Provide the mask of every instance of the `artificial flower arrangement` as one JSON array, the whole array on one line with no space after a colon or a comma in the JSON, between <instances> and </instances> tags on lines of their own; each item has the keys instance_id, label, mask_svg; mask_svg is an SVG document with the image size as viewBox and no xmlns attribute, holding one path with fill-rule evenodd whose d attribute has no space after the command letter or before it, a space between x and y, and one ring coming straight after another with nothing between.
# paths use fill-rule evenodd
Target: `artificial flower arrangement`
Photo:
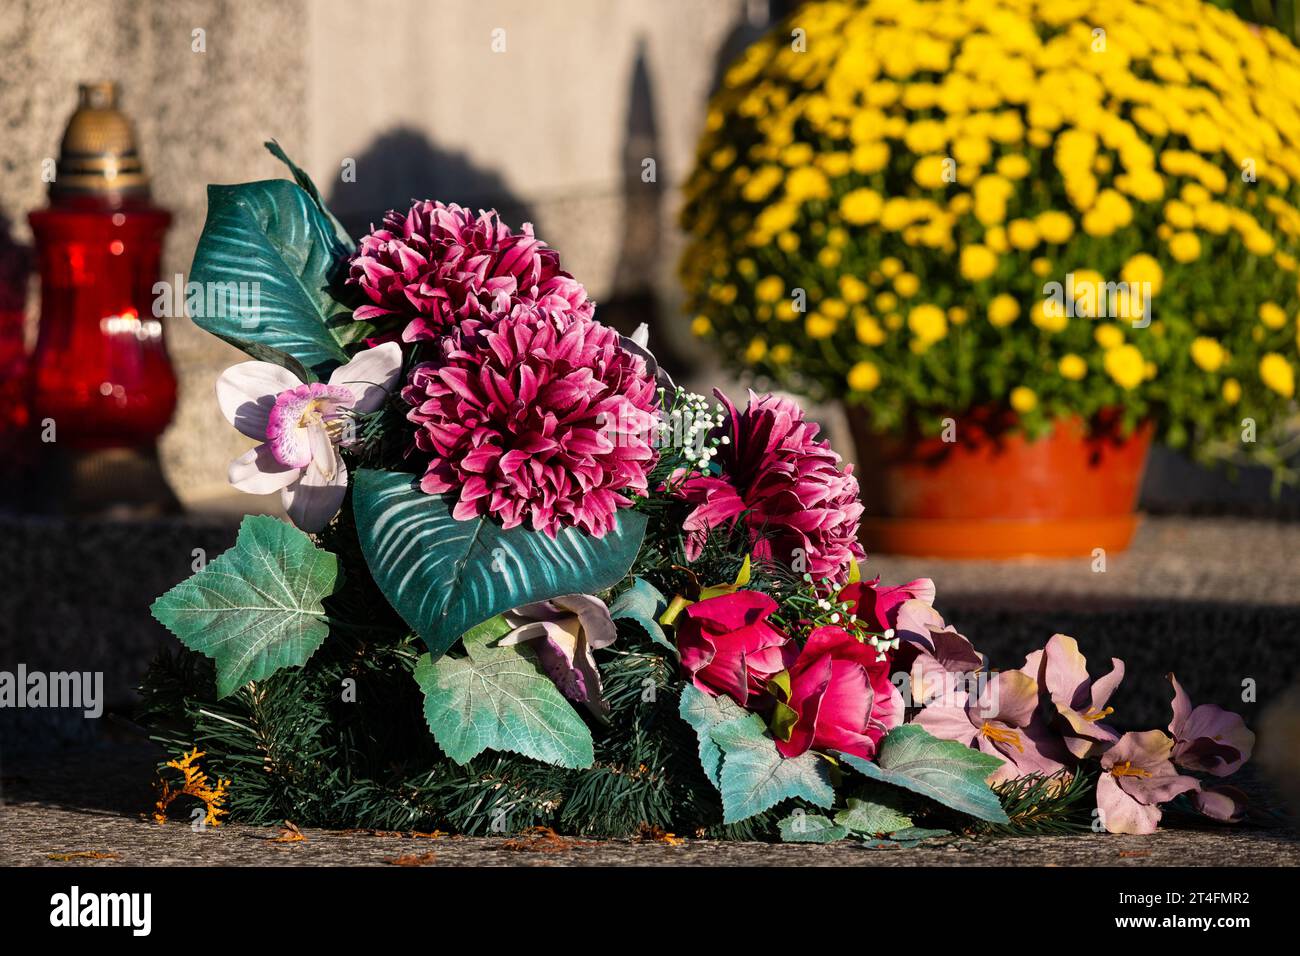
<instances>
[{"instance_id":1,"label":"artificial flower arrangement","mask_svg":"<svg viewBox=\"0 0 1300 956\"><path fill-rule=\"evenodd\" d=\"M231 483L250 494L280 494L292 524L267 516L245 517L235 546L155 601L152 612L186 648L160 657L143 682L143 719L172 751L187 786L164 795L202 798L207 820L508 833L539 824L578 834L682 833L897 845L955 831L1037 832L1055 827L1150 832L1168 803L1225 821L1241 818L1242 794L1218 781L1248 759L1254 739L1240 718L1208 704L1193 708L1177 684L1169 729L1119 734L1108 720L1123 664L1093 678L1073 639L1058 634L1016 669L996 671L935 610L930 580L889 587L863 577L857 479L791 399L751 394L744 408L685 392L655 361L644 333L625 338L596 320L593 302L529 226L514 232L493 213L419 201L354 244L326 209L310 180L290 163L296 180L213 187L191 278L231 307L196 311L195 322L251 355L219 377L215 394L223 416L256 445L229 465ZM239 308L237 289L258 282L258 311Z\"/></svg>"},{"instance_id":2,"label":"artificial flower arrangement","mask_svg":"<svg viewBox=\"0 0 1300 956\"><path fill-rule=\"evenodd\" d=\"M732 66L710 108L682 219L692 237L681 267L697 334L713 340L733 367L819 399L844 399L880 435L938 434L947 418L991 408L1032 438L1070 417L1131 428L1148 420L1165 443L1208 459L1256 460L1283 469L1287 418L1295 395L1300 302L1300 52L1281 34L1198 0L815 0L753 46Z\"/></svg>"}]
</instances>

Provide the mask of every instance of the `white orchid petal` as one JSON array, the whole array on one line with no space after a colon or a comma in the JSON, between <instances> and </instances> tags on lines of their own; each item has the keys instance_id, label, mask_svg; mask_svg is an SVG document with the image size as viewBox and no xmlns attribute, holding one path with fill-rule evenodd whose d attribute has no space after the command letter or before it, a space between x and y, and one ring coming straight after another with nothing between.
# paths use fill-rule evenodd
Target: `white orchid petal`
<instances>
[{"instance_id":1,"label":"white orchid petal","mask_svg":"<svg viewBox=\"0 0 1300 956\"><path fill-rule=\"evenodd\" d=\"M257 439L266 439L268 417L277 395L286 390L303 384L295 375L281 367L268 362L250 361L235 365L225 370L216 382L216 393L219 407L227 420L244 435Z\"/></svg>"},{"instance_id":2,"label":"white orchid petal","mask_svg":"<svg viewBox=\"0 0 1300 956\"><path fill-rule=\"evenodd\" d=\"M305 430L311 453L313 465L326 480L332 480L334 475L342 465L341 459L324 425L320 423L312 423L307 426Z\"/></svg>"},{"instance_id":3,"label":"white orchid petal","mask_svg":"<svg viewBox=\"0 0 1300 956\"><path fill-rule=\"evenodd\" d=\"M229 467L228 476L231 485L241 491L252 494L267 494L282 490L299 477L300 469L282 465L273 456L269 444L264 442L232 461Z\"/></svg>"},{"instance_id":4,"label":"white orchid petal","mask_svg":"<svg viewBox=\"0 0 1300 956\"><path fill-rule=\"evenodd\" d=\"M400 346L394 341L358 353L347 363L336 369L330 377L329 384L343 386L353 393L355 399L352 408L359 413L367 413L378 409L397 383L401 371L402 355Z\"/></svg>"},{"instance_id":5,"label":"white orchid petal","mask_svg":"<svg viewBox=\"0 0 1300 956\"><path fill-rule=\"evenodd\" d=\"M303 470L300 479L282 491L282 501L291 521L303 531L316 532L323 530L342 505L347 489L347 476L346 467L340 458L337 464L337 469L331 478L327 478L313 465Z\"/></svg>"}]
</instances>

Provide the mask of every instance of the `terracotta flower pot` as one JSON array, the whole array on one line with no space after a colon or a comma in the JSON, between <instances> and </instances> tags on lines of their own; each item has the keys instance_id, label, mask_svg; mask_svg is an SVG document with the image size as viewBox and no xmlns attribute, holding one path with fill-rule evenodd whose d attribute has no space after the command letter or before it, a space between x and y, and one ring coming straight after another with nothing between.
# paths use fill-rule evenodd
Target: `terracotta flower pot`
<instances>
[{"instance_id":1,"label":"terracotta flower pot","mask_svg":"<svg viewBox=\"0 0 1300 956\"><path fill-rule=\"evenodd\" d=\"M1078 418L1058 420L1050 435L1033 442L1013 429L1015 416L1004 412L972 411L955 418L953 441L918 436L908 439L875 433L861 411L850 408L848 414L858 452L858 473L866 513L862 522L862 539L867 551L955 558L1003 558L1032 555L1057 557L1090 555L1099 547L1111 554L1126 549L1137 527L1136 502L1153 432L1149 422L1125 436L1113 416L1104 416L1090 429Z\"/></svg>"}]
</instances>

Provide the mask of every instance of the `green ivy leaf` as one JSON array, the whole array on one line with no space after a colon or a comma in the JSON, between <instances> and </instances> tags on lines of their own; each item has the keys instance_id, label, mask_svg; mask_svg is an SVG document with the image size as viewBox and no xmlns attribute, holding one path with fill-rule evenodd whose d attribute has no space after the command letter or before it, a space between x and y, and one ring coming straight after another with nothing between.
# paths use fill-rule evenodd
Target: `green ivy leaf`
<instances>
[{"instance_id":1,"label":"green ivy leaf","mask_svg":"<svg viewBox=\"0 0 1300 956\"><path fill-rule=\"evenodd\" d=\"M722 695L712 696L700 690L690 683L683 687L679 707L679 714L697 733L699 744L699 755L705 775L715 787L721 789L722 750L711 735L714 728L731 721L743 719L746 715L745 711L731 699Z\"/></svg>"},{"instance_id":2,"label":"green ivy leaf","mask_svg":"<svg viewBox=\"0 0 1300 956\"><path fill-rule=\"evenodd\" d=\"M839 754L840 759L870 779L903 788L926 797L952 809L988 822L1009 823L996 794L986 783L986 777L1003 764L1001 760L956 742L936 739L917 724L907 724L891 730L883 740L875 763L847 754Z\"/></svg>"},{"instance_id":3,"label":"green ivy leaf","mask_svg":"<svg viewBox=\"0 0 1300 956\"><path fill-rule=\"evenodd\" d=\"M495 647L489 644L510 631L510 625L499 615L469 631L464 639L468 656L460 658L421 656L414 676L425 696L424 711L426 721L439 745L450 759L462 765L486 750L509 751L550 764L577 769L590 767L594 760L594 743L588 726L540 668L534 651L526 645Z\"/></svg>"},{"instance_id":4,"label":"green ivy leaf","mask_svg":"<svg viewBox=\"0 0 1300 956\"><path fill-rule=\"evenodd\" d=\"M817 806L830 808L835 800L828 761L810 751L793 758L783 758L777 750L774 740L765 733L766 725L758 714L747 714L744 718L723 723L714 727L709 734L724 753L720 779L725 823L735 823L762 812L787 799L800 797Z\"/></svg>"},{"instance_id":5,"label":"green ivy leaf","mask_svg":"<svg viewBox=\"0 0 1300 956\"><path fill-rule=\"evenodd\" d=\"M346 318L347 309L330 294L331 277L347 253L335 234L334 226L303 188L286 180L269 180L229 186L209 185L207 219L197 247L189 278L204 290L203 308L191 318L202 328L261 359L275 362L280 355L317 369L346 361L348 357L329 325Z\"/></svg>"},{"instance_id":6,"label":"green ivy leaf","mask_svg":"<svg viewBox=\"0 0 1300 956\"><path fill-rule=\"evenodd\" d=\"M848 829L819 814L807 814L799 809L789 816L781 820L778 825L781 838L784 842L825 844L832 843L844 838L848 835Z\"/></svg>"},{"instance_id":7,"label":"green ivy leaf","mask_svg":"<svg viewBox=\"0 0 1300 956\"><path fill-rule=\"evenodd\" d=\"M215 660L218 695L225 698L245 683L266 677L283 667L304 664L327 637L329 627L324 618L323 598L332 593L341 576L336 555L316 547L307 535L283 521L267 516L245 516L234 547L154 601L150 612L186 646Z\"/></svg>"},{"instance_id":8,"label":"green ivy leaf","mask_svg":"<svg viewBox=\"0 0 1300 956\"><path fill-rule=\"evenodd\" d=\"M452 517L453 496L422 493L410 474L360 468L353 478L353 504L361 547L376 584L405 621L423 639L433 657L441 656L466 630L506 610L568 593L595 593L622 581L636 556L645 531L645 515L621 510L615 528L600 540L571 527L560 532L555 540L523 527L505 530L489 516L462 521Z\"/></svg>"},{"instance_id":9,"label":"green ivy leaf","mask_svg":"<svg viewBox=\"0 0 1300 956\"><path fill-rule=\"evenodd\" d=\"M642 577L635 577L630 587L619 594L610 605L611 617L615 620L627 620L640 627L651 640L677 653L675 645L667 637L657 619L668 605L664 595Z\"/></svg>"},{"instance_id":10,"label":"green ivy leaf","mask_svg":"<svg viewBox=\"0 0 1300 956\"><path fill-rule=\"evenodd\" d=\"M902 809L903 802L895 789L876 785L871 785L860 795L846 799L846 808L836 813L835 822L853 832L875 836L893 833L913 826L913 821Z\"/></svg>"}]
</instances>

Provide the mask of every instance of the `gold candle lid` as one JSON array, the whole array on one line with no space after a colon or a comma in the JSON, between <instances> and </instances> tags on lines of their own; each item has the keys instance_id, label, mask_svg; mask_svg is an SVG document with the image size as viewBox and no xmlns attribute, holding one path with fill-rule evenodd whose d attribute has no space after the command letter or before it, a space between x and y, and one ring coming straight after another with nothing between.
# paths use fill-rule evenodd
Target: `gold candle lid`
<instances>
[{"instance_id":1,"label":"gold candle lid","mask_svg":"<svg viewBox=\"0 0 1300 956\"><path fill-rule=\"evenodd\" d=\"M148 198L149 182L136 147L134 132L129 119L117 108L118 86L110 81L79 84L79 104L68 123L62 140L55 181L50 186L50 197L97 195L101 196Z\"/></svg>"}]
</instances>

